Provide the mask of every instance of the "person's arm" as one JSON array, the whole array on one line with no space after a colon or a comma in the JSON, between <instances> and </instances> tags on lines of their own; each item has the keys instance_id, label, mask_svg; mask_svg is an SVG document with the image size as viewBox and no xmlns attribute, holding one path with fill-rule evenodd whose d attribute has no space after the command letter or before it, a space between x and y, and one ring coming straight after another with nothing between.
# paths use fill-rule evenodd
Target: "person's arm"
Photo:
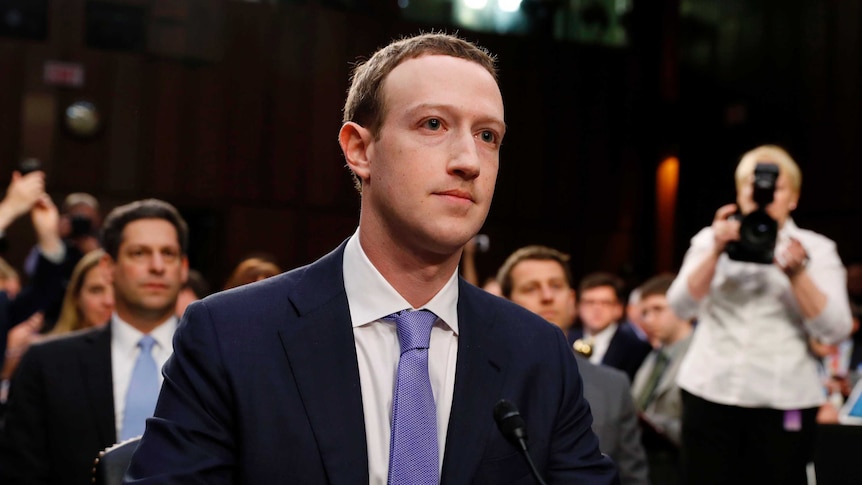
<instances>
[{"instance_id":1,"label":"person's arm","mask_svg":"<svg viewBox=\"0 0 862 485\"><path fill-rule=\"evenodd\" d=\"M32 277L16 298L10 303L9 314L11 323L15 324L28 318L36 312L41 312L45 315L49 329L53 324L59 310L74 263L69 251L59 235L59 211L47 194L43 194L31 208L31 218L37 238L37 250L38 256Z\"/></svg>"},{"instance_id":2,"label":"person's arm","mask_svg":"<svg viewBox=\"0 0 862 485\"><path fill-rule=\"evenodd\" d=\"M12 179L7 189L5 197L0 202L0 232L4 231L19 217L29 211L44 193L44 173L40 171L33 172L23 176L17 172L13 172Z\"/></svg>"},{"instance_id":3,"label":"person's arm","mask_svg":"<svg viewBox=\"0 0 862 485\"><path fill-rule=\"evenodd\" d=\"M31 317L16 325L9 331L5 356L0 373L0 379L5 380L10 380L22 357L32 344L39 339L44 320L43 314L36 312Z\"/></svg>"},{"instance_id":4,"label":"person's arm","mask_svg":"<svg viewBox=\"0 0 862 485\"><path fill-rule=\"evenodd\" d=\"M736 212L737 208L735 204L728 204L717 210L712 226L713 244L711 250L705 251L700 262L688 276L687 281L689 291L692 297L698 301L702 300L709 292L719 258L729 242L739 240L739 221L730 219L731 215Z\"/></svg>"},{"instance_id":5,"label":"person's arm","mask_svg":"<svg viewBox=\"0 0 862 485\"><path fill-rule=\"evenodd\" d=\"M31 210L31 218L36 233L38 248L41 254L48 260L58 264L62 262L65 256L66 249L60 236L59 229L59 211L49 196L45 194L34 204Z\"/></svg>"},{"instance_id":6,"label":"person's arm","mask_svg":"<svg viewBox=\"0 0 862 485\"><path fill-rule=\"evenodd\" d=\"M711 226L698 233L692 240L677 276L666 294L669 305L677 316L688 319L696 318L700 303L709 292L719 260L728 242L739 239L739 222L729 218L736 210L736 204L728 204L718 209Z\"/></svg>"},{"instance_id":7,"label":"person's arm","mask_svg":"<svg viewBox=\"0 0 862 485\"><path fill-rule=\"evenodd\" d=\"M792 292L806 328L811 336L821 343L836 344L848 336L852 327L852 318L846 290L846 272L837 253L834 242L824 238L809 241L807 249L796 239L791 239L790 244L777 255L775 264L787 274Z\"/></svg>"},{"instance_id":8,"label":"person's arm","mask_svg":"<svg viewBox=\"0 0 862 485\"><path fill-rule=\"evenodd\" d=\"M137 484L233 484L237 450L234 436L232 415L233 407L215 332L208 309L203 302L198 301L189 306L174 336L174 352L163 368L164 379L154 417L148 419L146 431L126 473L125 481Z\"/></svg>"}]
</instances>

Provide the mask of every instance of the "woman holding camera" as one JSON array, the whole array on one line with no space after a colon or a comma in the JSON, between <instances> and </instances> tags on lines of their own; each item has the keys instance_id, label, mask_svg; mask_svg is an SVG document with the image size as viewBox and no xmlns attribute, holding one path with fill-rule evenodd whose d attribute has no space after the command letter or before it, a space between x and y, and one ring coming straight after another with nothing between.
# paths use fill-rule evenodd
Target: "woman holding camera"
<instances>
[{"instance_id":1,"label":"woman holding camera","mask_svg":"<svg viewBox=\"0 0 862 485\"><path fill-rule=\"evenodd\" d=\"M744 154L735 171L737 203L719 207L712 224L695 235L676 279L666 295L677 316L698 319L698 326L677 378L683 393L683 474L687 483L701 484L738 482L756 484L770 483L807 484L806 465L811 459L817 408L825 399L818 373L817 360L808 350L809 337L827 343L837 343L849 334L851 323L844 269L832 240L797 226L789 216L798 204L802 176L795 161L780 147L765 144Z\"/></svg>"}]
</instances>

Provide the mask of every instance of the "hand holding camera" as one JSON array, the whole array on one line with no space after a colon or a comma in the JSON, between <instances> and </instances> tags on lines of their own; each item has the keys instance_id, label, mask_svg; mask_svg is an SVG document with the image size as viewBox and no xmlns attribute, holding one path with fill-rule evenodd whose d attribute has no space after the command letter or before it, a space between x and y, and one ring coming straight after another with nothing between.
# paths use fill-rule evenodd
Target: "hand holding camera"
<instances>
[{"instance_id":1,"label":"hand holding camera","mask_svg":"<svg viewBox=\"0 0 862 485\"><path fill-rule=\"evenodd\" d=\"M727 204L717 210L712 226L714 236L715 250L717 255L724 251L728 243L739 240L740 221L734 216L738 211L737 204Z\"/></svg>"}]
</instances>

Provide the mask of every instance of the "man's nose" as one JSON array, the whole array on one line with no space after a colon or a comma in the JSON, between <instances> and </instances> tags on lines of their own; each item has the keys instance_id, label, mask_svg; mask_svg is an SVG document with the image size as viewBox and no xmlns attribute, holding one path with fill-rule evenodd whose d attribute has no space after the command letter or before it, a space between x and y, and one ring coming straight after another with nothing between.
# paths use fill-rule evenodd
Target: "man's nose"
<instances>
[{"instance_id":1,"label":"man's nose","mask_svg":"<svg viewBox=\"0 0 862 485\"><path fill-rule=\"evenodd\" d=\"M164 271L165 267L165 260L163 255L157 252L153 254L150 260L150 270L153 272L160 273Z\"/></svg>"},{"instance_id":2,"label":"man's nose","mask_svg":"<svg viewBox=\"0 0 862 485\"><path fill-rule=\"evenodd\" d=\"M461 177L468 180L474 179L479 176L481 166L479 152L476 139L469 131L464 130L453 136L452 151L448 166L448 171Z\"/></svg>"}]
</instances>

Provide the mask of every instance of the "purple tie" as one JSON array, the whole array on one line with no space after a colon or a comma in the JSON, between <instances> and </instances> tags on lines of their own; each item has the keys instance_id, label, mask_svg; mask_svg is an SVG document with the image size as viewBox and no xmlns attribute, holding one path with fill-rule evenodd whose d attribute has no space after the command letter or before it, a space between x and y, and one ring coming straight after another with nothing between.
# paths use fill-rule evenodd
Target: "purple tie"
<instances>
[{"instance_id":1,"label":"purple tie","mask_svg":"<svg viewBox=\"0 0 862 485\"><path fill-rule=\"evenodd\" d=\"M392 485L429 485L439 483L439 458L436 418L436 408L428 371L428 351L431 329L438 316L427 310L412 311L406 310L385 318L396 322L401 354L398 366L392 410L388 483Z\"/></svg>"}]
</instances>

